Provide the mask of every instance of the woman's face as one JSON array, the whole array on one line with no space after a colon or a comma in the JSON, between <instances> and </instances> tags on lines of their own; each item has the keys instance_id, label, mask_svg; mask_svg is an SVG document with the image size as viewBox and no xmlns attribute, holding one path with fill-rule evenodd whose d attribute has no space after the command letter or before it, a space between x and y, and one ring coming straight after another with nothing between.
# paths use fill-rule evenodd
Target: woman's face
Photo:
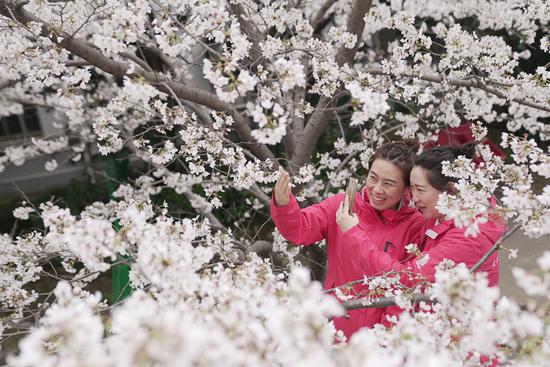
<instances>
[{"instance_id":1,"label":"woman's face","mask_svg":"<svg viewBox=\"0 0 550 367\"><path fill-rule=\"evenodd\" d=\"M406 185L403 179L403 174L400 168L388 161L381 159L375 159L367 176L365 188L366 188L371 206L376 210L395 209L406 194L409 188Z\"/></svg>"},{"instance_id":2,"label":"woman's face","mask_svg":"<svg viewBox=\"0 0 550 367\"><path fill-rule=\"evenodd\" d=\"M413 200L416 206L425 218L441 218L442 215L436 208L439 196L442 192L433 187L429 182L427 176L427 171L421 167L417 166L412 169L410 177Z\"/></svg>"}]
</instances>

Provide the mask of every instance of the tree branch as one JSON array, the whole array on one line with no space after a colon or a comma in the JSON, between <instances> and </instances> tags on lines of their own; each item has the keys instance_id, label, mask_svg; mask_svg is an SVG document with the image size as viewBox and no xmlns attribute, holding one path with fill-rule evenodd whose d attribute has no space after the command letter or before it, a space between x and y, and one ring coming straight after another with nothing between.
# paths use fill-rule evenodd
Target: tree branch
<instances>
[{"instance_id":1,"label":"tree branch","mask_svg":"<svg viewBox=\"0 0 550 367\"><path fill-rule=\"evenodd\" d=\"M291 173L297 172L299 168L311 160L311 156L316 144L320 137L324 132L330 120L331 112L327 110L332 100L324 96L321 97L315 110L304 129L302 135L297 140L294 153L290 162L289 169Z\"/></svg>"},{"instance_id":2,"label":"tree branch","mask_svg":"<svg viewBox=\"0 0 550 367\"><path fill-rule=\"evenodd\" d=\"M270 253L272 250L273 245L271 242L260 240L258 240L253 243L245 249L245 255L247 255L252 252L259 254L260 253Z\"/></svg>"},{"instance_id":3,"label":"tree branch","mask_svg":"<svg viewBox=\"0 0 550 367\"><path fill-rule=\"evenodd\" d=\"M198 105L190 102L184 102L192 111L196 113L199 119L200 123L206 126L212 126L212 119L204 109L203 106ZM255 182L252 187L248 191L261 201L264 205L269 206L271 200L269 196L264 193L258 185ZM253 160L257 158L254 155L244 148L239 146L239 145L225 137L221 136L222 140L227 143L239 149L247 156Z\"/></svg>"},{"instance_id":4,"label":"tree branch","mask_svg":"<svg viewBox=\"0 0 550 367\"><path fill-rule=\"evenodd\" d=\"M347 30L348 32L356 35L357 40L353 48L347 48L343 46L340 49L337 55L337 61L340 66L346 63L350 64L353 60L361 42L365 25L364 18L365 14L370 10L372 4L372 0L356 0L354 6L349 15Z\"/></svg>"},{"instance_id":5,"label":"tree branch","mask_svg":"<svg viewBox=\"0 0 550 367\"><path fill-rule=\"evenodd\" d=\"M297 142L295 151L292 157L289 169L291 173L296 171L300 167L311 160L311 156L314 150L316 144L330 122L331 112L326 110L335 103L335 99L330 99L322 95L313 114L305 127L302 135ZM356 0L352 9L351 9L348 21L347 31L357 36L357 41L353 49L346 49L343 45L338 53L336 60L339 66L341 66L346 63L351 63L357 51L361 39L365 24L363 19L365 15L369 10L373 0Z\"/></svg>"},{"instance_id":6,"label":"tree branch","mask_svg":"<svg viewBox=\"0 0 550 367\"><path fill-rule=\"evenodd\" d=\"M362 299L356 299L348 301L342 303L342 305L346 310L350 310L372 308L379 308L392 306L396 305L394 297L382 297L375 300L371 301L367 303ZM436 303L439 301L432 299L427 295L423 294L416 294L412 296L411 301L415 303L423 302L430 303Z\"/></svg>"},{"instance_id":7,"label":"tree branch","mask_svg":"<svg viewBox=\"0 0 550 367\"><path fill-rule=\"evenodd\" d=\"M70 67L76 67L93 66L87 61L82 60L80 61L69 61L65 63L65 66Z\"/></svg>"},{"instance_id":8,"label":"tree branch","mask_svg":"<svg viewBox=\"0 0 550 367\"><path fill-rule=\"evenodd\" d=\"M252 23L245 19L244 16L245 12L241 4L229 2L229 6L233 13L236 15L243 32L249 37L253 44L250 50L250 58L254 64L263 58L260 51L260 47L259 43L262 36L258 29L254 27Z\"/></svg>"},{"instance_id":9,"label":"tree branch","mask_svg":"<svg viewBox=\"0 0 550 367\"><path fill-rule=\"evenodd\" d=\"M119 54L123 57L128 59L132 61L148 72L152 72L152 71L151 67L147 64L147 62L139 58L138 57L127 52L122 52L124 53Z\"/></svg>"},{"instance_id":10,"label":"tree branch","mask_svg":"<svg viewBox=\"0 0 550 367\"><path fill-rule=\"evenodd\" d=\"M313 17L310 22L311 26L314 30L318 27L326 13L335 2L336 4L336 0L326 0Z\"/></svg>"},{"instance_id":11,"label":"tree branch","mask_svg":"<svg viewBox=\"0 0 550 367\"><path fill-rule=\"evenodd\" d=\"M24 79L23 76L22 78L10 80L7 80L0 83L0 91L6 88L13 86Z\"/></svg>"},{"instance_id":12,"label":"tree branch","mask_svg":"<svg viewBox=\"0 0 550 367\"><path fill-rule=\"evenodd\" d=\"M463 80L450 78L446 78L436 75L429 75L410 73L396 74L399 78L399 76L418 79L436 83L446 83L455 86L477 88L483 90L498 97L518 103L529 107L547 112L550 112L550 107L521 99L519 98L508 98L505 93L481 83L477 80ZM364 71L368 73L378 75L391 75L381 69L382 68L371 68ZM502 85L502 83L488 81L489 84Z\"/></svg>"},{"instance_id":13,"label":"tree branch","mask_svg":"<svg viewBox=\"0 0 550 367\"><path fill-rule=\"evenodd\" d=\"M208 211L206 205L196 206L192 205L195 210L200 214L207 218L215 229L227 230L221 222L211 211ZM200 201L198 195L194 193L190 190L187 190L182 193L188 200L191 203ZM125 145L127 148L138 156L139 156L139 152L136 146L130 142L126 139ZM152 162L150 163L156 168L165 168L164 166L156 164Z\"/></svg>"},{"instance_id":14,"label":"tree branch","mask_svg":"<svg viewBox=\"0 0 550 367\"><path fill-rule=\"evenodd\" d=\"M278 164L274 155L268 147L255 141L251 134L251 130L242 114L235 110L231 104L222 101L214 94L195 88L190 87L178 82L161 80L157 74L138 68L131 74L126 74L129 68L128 64L116 61L104 55L98 50L92 47L83 41L72 37L67 33L57 30L49 24L19 7L12 5L6 0L0 0L0 14L24 24L33 21L43 24L41 32L42 36L50 38L52 42L57 44L104 71L116 77L133 76L141 76L158 89L168 94L170 87L179 98L203 105L217 111L224 111L231 115L235 122L235 129L242 140L248 143L252 152L259 158L263 160L271 159L277 167Z\"/></svg>"},{"instance_id":15,"label":"tree branch","mask_svg":"<svg viewBox=\"0 0 550 367\"><path fill-rule=\"evenodd\" d=\"M479 269L484 262L497 250L498 250L504 241L519 229L521 225L517 224L512 230L502 235L496 242L474 266L470 269L470 273L472 273Z\"/></svg>"}]
</instances>

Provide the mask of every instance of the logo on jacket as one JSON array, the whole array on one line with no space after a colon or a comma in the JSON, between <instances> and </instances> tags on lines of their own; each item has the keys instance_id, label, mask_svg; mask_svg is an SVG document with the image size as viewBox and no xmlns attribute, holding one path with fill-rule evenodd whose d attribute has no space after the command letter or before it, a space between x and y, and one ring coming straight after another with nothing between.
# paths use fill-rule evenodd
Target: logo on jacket
<instances>
[{"instance_id":1,"label":"logo on jacket","mask_svg":"<svg viewBox=\"0 0 550 367\"><path fill-rule=\"evenodd\" d=\"M397 247L390 241L386 241L384 248L384 252L388 253L388 248L391 247L394 249Z\"/></svg>"}]
</instances>

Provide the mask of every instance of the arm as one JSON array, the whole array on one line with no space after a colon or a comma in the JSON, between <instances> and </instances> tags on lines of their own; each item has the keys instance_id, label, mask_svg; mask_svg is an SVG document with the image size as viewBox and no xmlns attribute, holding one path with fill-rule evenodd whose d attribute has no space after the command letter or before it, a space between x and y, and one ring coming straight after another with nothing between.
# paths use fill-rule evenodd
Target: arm
<instances>
[{"instance_id":1,"label":"arm","mask_svg":"<svg viewBox=\"0 0 550 367\"><path fill-rule=\"evenodd\" d=\"M325 200L320 203L301 209L298 204L295 197L291 194L287 205L283 206L277 206L274 199L272 199L270 208L273 221L284 238L293 243L303 245L307 245L321 240L327 237L328 222L333 219L335 210L333 207L338 201L342 199L341 196L334 196Z\"/></svg>"},{"instance_id":2,"label":"arm","mask_svg":"<svg viewBox=\"0 0 550 367\"><path fill-rule=\"evenodd\" d=\"M470 267L483 255L477 238L466 237L460 229L453 229L443 236L439 243L423 254L429 256L428 262L424 266L419 266L417 262L417 258L409 260L402 264L384 252L377 249L372 246L361 246L350 237L350 250L356 255L352 258L360 263L358 265L364 267L366 271L372 274L382 274L386 272L393 271L402 272L406 271L412 274L409 276L402 273L401 280L402 284L407 285L412 285L417 282L414 279L416 275L420 275L430 282L435 282L435 270L437 265L445 259L449 259L457 263L463 262ZM345 235L347 238L348 234L346 231ZM479 236L483 236L480 232Z\"/></svg>"},{"instance_id":3,"label":"arm","mask_svg":"<svg viewBox=\"0 0 550 367\"><path fill-rule=\"evenodd\" d=\"M334 221L335 213L338 202L342 200L341 195L331 197L317 204L301 209L290 190L290 180L287 172L282 172L275 186L270 208L272 218L278 229L285 239L296 244L307 245L324 239L327 235L329 221Z\"/></svg>"}]
</instances>

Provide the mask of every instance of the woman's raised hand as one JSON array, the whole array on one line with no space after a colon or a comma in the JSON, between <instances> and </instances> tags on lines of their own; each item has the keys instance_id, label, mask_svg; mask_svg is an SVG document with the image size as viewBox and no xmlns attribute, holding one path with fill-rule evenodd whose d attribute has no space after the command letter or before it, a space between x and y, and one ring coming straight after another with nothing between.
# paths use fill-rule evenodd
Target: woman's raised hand
<instances>
[{"instance_id":1,"label":"woman's raised hand","mask_svg":"<svg viewBox=\"0 0 550 367\"><path fill-rule=\"evenodd\" d=\"M281 170L279 177L275 185L274 192L275 206L284 206L288 204L290 196L291 190L290 180L290 176L287 171Z\"/></svg>"},{"instance_id":2,"label":"woman's raised hand","mask_svg":"<svg viewBox=\"0 0 550 367\"><path fill-rule=\"evenodd\" d=\"M336 213L336 221L340 229L343 233L360 223L358 217L356 213L349 214L349 199L347 193L343 200L340 204L338 209Z\"/></svg>"}]
</instances>

